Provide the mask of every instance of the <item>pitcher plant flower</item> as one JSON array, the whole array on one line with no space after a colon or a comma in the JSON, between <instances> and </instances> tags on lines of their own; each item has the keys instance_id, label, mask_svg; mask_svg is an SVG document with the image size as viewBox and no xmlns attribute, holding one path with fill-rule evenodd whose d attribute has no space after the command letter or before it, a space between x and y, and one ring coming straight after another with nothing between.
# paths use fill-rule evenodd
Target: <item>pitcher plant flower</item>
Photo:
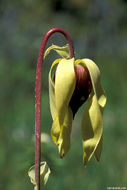
<instances>
[{"instance_id":1,"label":"pitcher plant flower","mask_svg":"<svg viewBox=\"0 0 127 190\"><path fill-rule=\"evenodd\" d=\"M50 107L51 113L53 120L53 122L51 131L51 135L54 142L58 147L59 153L61 158L66 155L69 149L70 145L70 136L72 127L72 123L75 115L81 105L87 100L88 102L83 114L81 126L82 133L83 151L83 157L84 164L85 166L94 153L98 161L100 158L102 147L102 133L103 127L102 116L104 108L106 101L106 96L104 91L101 85L100 78L100 72L97 66L92 60L88 59L83 59L75 60L73 57L72 59L62 58L63 59L58 59L54 61L51 67L49 74L49 87ZM57 65L55 73L55 77L51 75L53 68ZM51 48L59 53L63 58L63 51L59 52L53 47ZM64 48L59 48L59 50Z\"/></svg>"},{"instance_id":2,"label":"pitcher plant flower","mask_svg":"<svg viewBox=\"0 0 127 190\"><path fill-rule=\"evenodd\" d=\"M41 172L40 167L42 162L40 162L41 153L40 150L41 142L40 144L41 124L41 72L42 62L45 58L50 52L52 50L56 51L61 57L61 58L55 60L52 64L49 73L49 96L50 108L51 114L53 121L51 129L51 136L53 141L57 145L60 157L62 158L66 155L69 150L70 146L70 138L72 127L73 121L78 110L86 101L86 105L83 114L81 124L82 137L83 151L83 162L85 166L94 154L98 162L100 159L102 148L102 142L103 124L102 117L104 109L106 102L106 97L105 92L101 84L100 70L96 64L92 60L88 59L75 59L72 41L68 33L64 30L60 28L52 28L44 37L41 46L39 54L37 63L36 82L36 114L35 137L35 167L29 170L29 175L34 185L36 186L35 189L40 190L40 174L43 173L43 184L46 184L50 171L46 162L46 170L43 169L44 172ZM56 45L52 45L45 51L45 46L48 39L54 32L60 32L67 38L68 44L62 47Z\"/></svg>"}]
</instances>

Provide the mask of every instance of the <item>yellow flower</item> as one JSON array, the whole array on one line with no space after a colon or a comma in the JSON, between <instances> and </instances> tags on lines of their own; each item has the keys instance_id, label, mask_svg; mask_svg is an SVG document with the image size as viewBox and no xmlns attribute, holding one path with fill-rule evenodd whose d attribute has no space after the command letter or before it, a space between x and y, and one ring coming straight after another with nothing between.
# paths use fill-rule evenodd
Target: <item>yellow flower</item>
<instances>
[{"instance_id":1,"label":"yellow flower","mask_svg":"<svg viewBox=\"0 0 127 190\"><path fill-rule=\"evenodd\" d=\"M103 127L102 116L105 104L106 104L106 96L104 91L101 85L100 78L100 72L98 67L93 61L89 59L85 59L75 60L74 58L70 59L68 57L69 53L68 46L60 47L53 45L45 52L45 56L53 49L63 57L62 59L58 59L54 61L51 67L49 74L49 88L50 108L53 121L51 132L51 135L54 142L58 147L59 153L61 158L68 152L70 145L70 136L71 132L72 124L75 114L80 106L87 100L88 102L83 114L81 126L82 131L83 151L83 159L85 166L90 159L94 153L98 161L99 160L102 148L102 133ZM56 68L55 74L52 74L54 68Z\"/></svg>"}]
</instances>

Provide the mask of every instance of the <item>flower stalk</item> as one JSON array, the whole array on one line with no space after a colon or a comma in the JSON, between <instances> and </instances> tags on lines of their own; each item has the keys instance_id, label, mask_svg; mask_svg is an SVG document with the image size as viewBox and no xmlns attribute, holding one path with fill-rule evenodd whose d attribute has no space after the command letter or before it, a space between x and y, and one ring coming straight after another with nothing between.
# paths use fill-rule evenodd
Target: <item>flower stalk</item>
<instances>
[{"instance_id":1,"label":"flower stalk","mask_svg":"<svg viewBox=\"0 0 127 190\"><path fill-rule=\"evenodd\" d=\"M50 36L55 33L58 32L64 35L68 42L69 46L70 58L73 58L74 56L74 51L72 41L70 35L66 31L61 28L53 28L47 32L44 37L42 41L38 57L37 61L36 78L36 98L35 100L36 104L35 113L36 111L35 128L35 180L37 185L37 189L40 190L40 169L41 151L41 82L42 68L44 53L46 44Z\"/></svg>"}]
</instances>

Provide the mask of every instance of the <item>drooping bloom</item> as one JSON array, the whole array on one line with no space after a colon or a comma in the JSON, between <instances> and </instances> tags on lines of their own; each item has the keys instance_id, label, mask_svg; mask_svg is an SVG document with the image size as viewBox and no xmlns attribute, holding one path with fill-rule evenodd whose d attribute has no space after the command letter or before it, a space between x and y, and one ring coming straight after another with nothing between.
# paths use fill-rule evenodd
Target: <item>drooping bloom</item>
<instances>
[{"instance_id":1,"label":"drooping bloom","mask_svg":"<svg viewBox=\"0 0 127 190\"><path fill-rule=\"evenodd\" d=\"M59 153L61 158L68 152L70 145L70 136L72 127L72 123L75 115L81 105L87 100L87 105L84 111L81 124L82 135L83 149L83 157L84 165L86 165L93 155L94 153L98 161L100 158L102 147L102 135L103 127L102 116L103 112L106 102L106 96L104 91L101 85L100 78L100 72L98 67L92 60L88 59L83 59L75 60L74 58L70 59L68 57L69 55L68 46L60 47L53 45L45 52L45 56L53 49L63 57L54 61L51 67L49 74L49 90L50 108L53 121L51 132L51 135L54 142L58 147ZM54 68L55 68L55 72L52 74Z\"/></svg>"}]
</instances>

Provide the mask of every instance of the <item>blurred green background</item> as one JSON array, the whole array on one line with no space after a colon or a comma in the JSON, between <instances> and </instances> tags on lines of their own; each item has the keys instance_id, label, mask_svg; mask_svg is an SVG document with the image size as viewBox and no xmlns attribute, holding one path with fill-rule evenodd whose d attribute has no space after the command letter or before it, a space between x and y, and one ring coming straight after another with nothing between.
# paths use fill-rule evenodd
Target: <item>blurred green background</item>
<instances>
[{"instance_id":1,"label":"blurred green background","mask_svg":"<svg viewBox=\"0 0 127 190\"><path fill-rule=\"evenodd\" d=\"M34 145L35 101L35 86L36 62L41 42L44 35L48 30L54 27L61 27L69 32L73 40L76 58L89 58L95 60L101 71L102 82L108 97L107 105L104 114L103 152L102 153L101 160L98 164L94 157L85 169L82 160L82 148L80 124L81 120L83 107L79 111L73 124L71 139L71 148L67 155L64 159L60 160L56 147L51 140L47 140L43 145L43 153L42 160L46 160L51 168L52 172L48 182L44 189L47 190L69 190L81 190L85 189L90 190L103 190L109 187L127 187L127 93L126 85L127 81L127 55L126 51L127 47L127 0L46 0L24 0L20 1L14 0L1 0L0 3L0 108L0 189L11 190L34 189L27 175L28 168L34 164ZM43 66L42 120L42 131L50 135L52 121L49 109L48 90L48 72L52 62L58 56L53 52L46 59ZM47 46L53 43L59 45L63 45L67 43L62 35L57 33L51 37Z\"/></svg>"}]
</instances>

